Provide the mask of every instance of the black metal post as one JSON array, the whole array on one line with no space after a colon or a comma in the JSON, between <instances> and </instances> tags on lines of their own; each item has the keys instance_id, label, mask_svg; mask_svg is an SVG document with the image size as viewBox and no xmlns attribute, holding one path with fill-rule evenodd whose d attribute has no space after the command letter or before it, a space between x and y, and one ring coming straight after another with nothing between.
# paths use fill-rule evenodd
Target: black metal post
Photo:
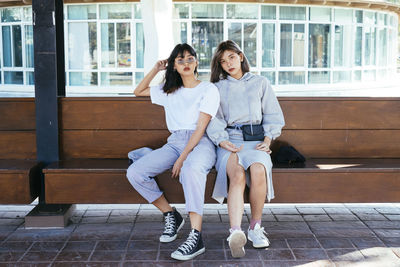
<instances>
[{"instance_id":1,"label":"black metal post","mask_svg":"<svg viewBox=\"0 0 400 267\"><path fill-rule=\"evenodd\" d=\"M35 82L36 125L37 160L47 164L59 160L59 141L58 96L65 96L65 81L64 48L63 15L63 0L32 0L33 24L34 54ZM45 203L44 190L44 179L42 179L42 189L39 198L39 203Z\"/></svg>"}]
</instances>

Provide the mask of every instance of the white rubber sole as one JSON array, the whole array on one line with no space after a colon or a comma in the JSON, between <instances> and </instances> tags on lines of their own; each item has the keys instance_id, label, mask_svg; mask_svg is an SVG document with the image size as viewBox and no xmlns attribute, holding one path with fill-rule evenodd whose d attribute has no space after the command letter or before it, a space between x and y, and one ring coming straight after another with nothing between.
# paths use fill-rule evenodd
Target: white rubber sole
<instances>
[{"instance_id":1,"label":"white rubber sole","mask_svg":"<svg viewBox=\"0 0 400 267\"><path fill-rule=\"evenodd\" d=\"M173 236L170 237L162 235L160 236L159 241L162 243L168 243L173 241L176 240L178 232L180 231L183 226L185 222L185 220L183 219L177 230L177 233Z\"/></svg>"},{"instance_id":2,"label":"white rubber sole","mask_svg":"<svg viewBox=\"0 0 400 267\"><path fill-rule=\"evenodd\" d=\"M233 233L229 241L229 245L232 257L235 258L240 258L244 256L245 256L245 252L244 247L247 241L246 236L243 232L239 231L238 231L234 233Z\"/></svg>"},{"instance_id":3,"label":"white rubber sole","mask_svg":"<svg viewBox=\"0 0 400 267\"><path fill-rule=\"evenodd\" d=\"M178 260L179 260L183 261L192 259L197 256L205 252L205 247L203 247L203 248L194 253L190 255L182 255L178 252L176 251L171 254L171 258Z\"/></svg>"},{"instance_id":4,"label":"white rubber sole","mask_svg":"<svg viewBox=\"0 0 400 267\"><path fill-rule=\"evenodd\" d=\"M255 244L251 239L249 236L248 239L252 242L252 246L255 248L266 248L270 246L270 243L269 242L265 243L263 243Z\"/></svg>"}]
</instances>

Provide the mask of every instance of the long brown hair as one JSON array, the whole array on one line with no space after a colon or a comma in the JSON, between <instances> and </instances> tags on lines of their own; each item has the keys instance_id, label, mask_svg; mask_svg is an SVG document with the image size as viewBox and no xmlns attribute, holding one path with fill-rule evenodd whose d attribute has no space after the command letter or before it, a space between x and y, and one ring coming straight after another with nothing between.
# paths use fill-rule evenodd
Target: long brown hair
<instances>
[{"instance_id":1,"label":"long brown hair","mask_svg":"<svg viewBox=\"0 0 400 267\"><path fill-rule=\"evenodd\" d=\"M234 52L240 55L241 53L243 56L243 60L241 63L241 69L243 73L244 74L250 71L250 67L248 61L246 57L239 47L234 41L230 40L226 40L226 41L221 42L218 46L216 51L213 56L211 64L211 75L210 82L215 83L222 79L226 79L228 75L228 73L224 71L221 65L220 61L223 54L226 50L229 50Z\"/></svg>"}]
</instances>

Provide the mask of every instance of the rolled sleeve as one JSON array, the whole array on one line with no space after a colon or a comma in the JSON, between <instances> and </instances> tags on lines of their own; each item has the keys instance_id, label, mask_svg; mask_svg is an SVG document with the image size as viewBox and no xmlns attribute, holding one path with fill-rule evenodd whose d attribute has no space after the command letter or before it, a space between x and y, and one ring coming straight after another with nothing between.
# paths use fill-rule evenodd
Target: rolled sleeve
<instances>
[{"instance_id":1,"label":"rolled sleeve","mask_svg":"<svg viewBox=\"0 0 400 267\"><path fill-rule=\"evenodd\" d=\"M159 105L164 106L167 95L164 93L163 88L162 90L164 84L159 84L161 85L151 86L150 89L150 93L151 103Z\"/></svg>"}]
</instances>

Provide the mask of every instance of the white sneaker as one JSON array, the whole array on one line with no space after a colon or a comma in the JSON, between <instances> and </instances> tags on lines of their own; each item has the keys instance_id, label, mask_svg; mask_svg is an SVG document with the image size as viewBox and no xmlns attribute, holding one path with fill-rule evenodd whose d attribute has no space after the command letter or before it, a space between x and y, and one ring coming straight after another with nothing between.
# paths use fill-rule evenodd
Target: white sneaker
<instances>
[{"instance_id":1,"label":"white sneaker","mask_svg":"<svg viewBox=\"0 0 400 267\"><path fill-rule=\"evenodd\" d=\"M262 227L257 223L254 228L254 230L248 229L248 239L253 242L253 247L256 248L264 248L269 246L271 244L266 236L267 233L265 232L263 227Z\"/></svg>"},{"instance_id":2,"label":"white sneaker","mask_svg":"<svg viewBox=\"0 0 400 267\"><path fill-rule=\"evenodd\" d=\"M230 230L230 234L226 241L228 241L232 257L235 258L239 258L244 256L245 254L244 245L245 245L247 241L245 233L241 230L235 229L234 231Z\"/></svg>"}]
</instances>

